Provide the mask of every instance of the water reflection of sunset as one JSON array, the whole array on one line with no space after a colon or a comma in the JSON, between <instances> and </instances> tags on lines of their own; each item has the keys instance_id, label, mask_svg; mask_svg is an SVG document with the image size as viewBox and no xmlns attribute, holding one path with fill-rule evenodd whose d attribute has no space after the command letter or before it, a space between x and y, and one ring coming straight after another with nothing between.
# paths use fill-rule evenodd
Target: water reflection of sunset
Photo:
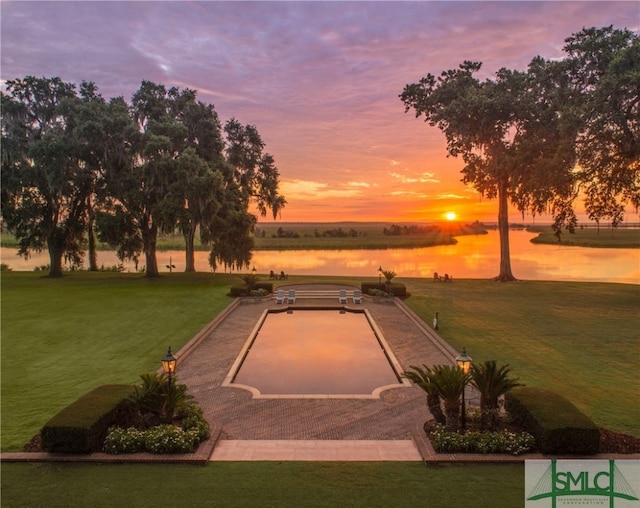
<instances>
[{"instance_id":1,"label":"water reflection of sunset","mask_svg":"<svg viewBox=\"0 0 640 508\"><path fill-rule=\"evenodd\" d=\"M337 310L329 311L295 311L291 314L283 313L270 313L264 322L233 382L257 388L263 394L351 394L370 395L377 387L399 383L364 314L360 313L341 313Z\"/></svg>"},{"instance_id":2,"label":"water reflection of sunset","mask_svg":"<svg viewBox=\"0 0 640 508\"><path fill-rule=\"evenodd\" d=\"M490 231L485 235L478 235L457 237L458 244L416 249L317 251L255 251L251 264L262 274L268 274L270 270L296 275L312 275L370 277L378 279L378 267L395 271L399 277L432 277L434 272L450 274L458 278L490 278L498 274L499 262L499 244L497 231ZM518 278L530 280L595 281L640 284L640 252L636 249L608 249L532 244L530 240L535 234L513 229L510 233L511 258L514 275ZM15 270L32 270L36 266L49 264L47 252L33 255L27 262L15 255L16 249L1 248L2 261ZM157 252L158 263L163 272L170 258L178 271L184 271L184 253L177 251ZM98 263L108 267L119 263L114 252L99 251ZM208 252L196 252L196 269L203 271L208 271ZM133 265L127 262L126 269L133 271Z\"/></svg>"}]
</instances>

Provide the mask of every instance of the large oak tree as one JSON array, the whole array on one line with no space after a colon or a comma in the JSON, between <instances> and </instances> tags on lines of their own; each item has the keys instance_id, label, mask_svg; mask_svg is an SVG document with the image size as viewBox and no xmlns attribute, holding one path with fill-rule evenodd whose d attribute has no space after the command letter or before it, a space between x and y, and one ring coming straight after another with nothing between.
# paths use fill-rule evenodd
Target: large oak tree
<instances>
[{"instance_id":1,"label":"large oak tree","mask_svg":"<svg viewBox=\"0 0 640 508\"><path fill-rule=\"evenodd\" d=\"M417 117L424 116L426 122L441 129L446 137L448 154L463 159L462 181L472 186L486 198L498 200L498 223L500 239L500 270L496 279L502 281L515 280L510 261L508 203L512 203L522 212L541 213L550 208L556 215L559 223L572 225L574 217L569 204L574 194L574 180L572 170L575 160L574 142L577 123L573 116L563 112L565 75L559 65L537 58L530 64L528 72L500 69L493 78L482 81L474 76L481 68L481 63L466 61L456 69L444 71L439 77L429 74L416 83L407 85L400 96L405 105L405 111L414 110Z\"/></svg>"},{"instance_id":2,"label":"large oak tree","mask_svg":"<svg viewBox=\"0 0 640 508\"><path fill-rule=\"evenodd\" d=\"M81 263L87 220L87 199L92 190L92 173L87 150L78 134L78 126L81 122L81 99L77 94L73 84L63 82L60 78L41 78L26 75L25 79L7 80L6 91L2 93L2 192L1 209L3 219L20 242L19 254L26 256L33 250L48 249L50 260L50 277L62 277L62 257L77 265Z\"/></svg>"},{"instance_id":3,"label":"large oak tree","mask_svg":"<svg viewBox=\"0 0 640 508\"><path fill-rule=\"evenodd\" d=\"M640 205L640 37L628 30L617 30L610 26L602 28L587 28L567 38L565 47L567 71L574 94L573 104L583 120L582 128L577 140L579 176L585 196L586 211L589 218L599 223L606 219L615 227L623 220L626 205L631 205L636 211Z\"/></svg>"}]
</instances>

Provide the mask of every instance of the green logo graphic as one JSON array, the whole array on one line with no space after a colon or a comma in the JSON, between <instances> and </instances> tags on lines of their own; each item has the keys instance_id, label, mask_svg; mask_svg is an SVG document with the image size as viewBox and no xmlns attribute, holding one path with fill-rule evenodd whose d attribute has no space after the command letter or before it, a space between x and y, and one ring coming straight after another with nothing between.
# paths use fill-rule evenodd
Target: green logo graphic
<instances>
[{"instance_id":1,"label":"green logo graphic","mask_svg":"<svg viewBox=\"0 0 640 508\"><path fill-rule=\"evenodd\" d=\"M584 467L586 462L572 461L559 461L567 467L559 467L558 460L554 459L526 497L526 501L536 501L544 499L550 499L552 508L556 508L558 499L571 496L571 502L573 506L579 505L577 496L586 500L595 496L603 501L608 497L610 508L614 507L614 501L618 499L630 501L639 501L638 496L618 467L615 460L609 460L608 465L600 468ZM592 466L603 461L591 461Z\"/></svg>"}]
</instances>

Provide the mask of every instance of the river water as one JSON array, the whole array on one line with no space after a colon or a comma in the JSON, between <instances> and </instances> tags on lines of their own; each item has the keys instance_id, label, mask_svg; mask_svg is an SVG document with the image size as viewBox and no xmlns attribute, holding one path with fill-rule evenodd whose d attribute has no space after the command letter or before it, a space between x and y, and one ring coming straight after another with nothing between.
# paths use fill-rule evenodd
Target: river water
<instances>
[{"instance_id":1,"label":"river water","mask_svg":"<svg viewBox=\"0 0 640 508\"><path fill-rule=\"evenodd\" d=\"M489 234L457 237L458 243L453 245L414 249L356 250L329 251L325 250L297 251L255 251L251 265L261 274L268 274L270 270L295 275L340 275L378 278L378 267L396 272L398 277L432 277L434 272L451 275L455 278L489 278L497 275L499 270L499 240L497 231L493 230ZM528 280L578 281L594 281L640 284L640 249L590 248L555 245L539 245L529 242L537 234L512 229L510 236L512 271L517 278ZM49 263L47 252L35 253L28 261L18 257L15 249L2 248L0 254L2 262L14 270L30 270ZM183 271L185 266L184 253L179 251L165 251L156 253L160 270L168 273L170 261L176 271ZM115 252L99 251L98 264L107 267L118 264ZM208 252L196 252L196 270L209 271ZM133 263L125 263L126 270L134 271Z\"/></svg>"}]
</instances>

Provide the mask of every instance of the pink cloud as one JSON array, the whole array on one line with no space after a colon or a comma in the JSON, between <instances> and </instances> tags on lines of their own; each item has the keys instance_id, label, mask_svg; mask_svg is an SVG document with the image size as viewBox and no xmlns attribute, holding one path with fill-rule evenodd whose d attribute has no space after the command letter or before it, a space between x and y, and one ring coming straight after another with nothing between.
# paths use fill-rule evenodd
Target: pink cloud
<instances>
[{"instance_id":1,"label":"pink cloud","mask_svg":"<svg viewBox=\"0 0 640 508\"><path fill-rule=\"evenodd\" d=\"M414 82L429 72L437 74L468 59L482 61L486 77L501 67L522 68L536 55L552 58L560 56L564 38L588 25L639 29L637 2L448 2L2 2L1 80L31 75L59 76L68 81L95 80L104 95L130 97L143 79L200 90L200 99L214 104L223 121L232 116L257 127L279 167L283 183L315 182L324 186L313 196L296 203L291 199L282 217L291 220L315 214L362 217L389 214L403 217L432 203L407 200L407 193L392 176L391 160L402 161L403 176L416 185L424 174L433 174L432 190L411 189L419 195L466 195L459 174L460 162L447 158L443 134L405 112L398 97L405 84ZM349 182L367 182L371 187L359 187L360 195L343 200L332 192ZM333 198L333 205L328 207L322 193Z\"/></svg>"}]
</instances>

